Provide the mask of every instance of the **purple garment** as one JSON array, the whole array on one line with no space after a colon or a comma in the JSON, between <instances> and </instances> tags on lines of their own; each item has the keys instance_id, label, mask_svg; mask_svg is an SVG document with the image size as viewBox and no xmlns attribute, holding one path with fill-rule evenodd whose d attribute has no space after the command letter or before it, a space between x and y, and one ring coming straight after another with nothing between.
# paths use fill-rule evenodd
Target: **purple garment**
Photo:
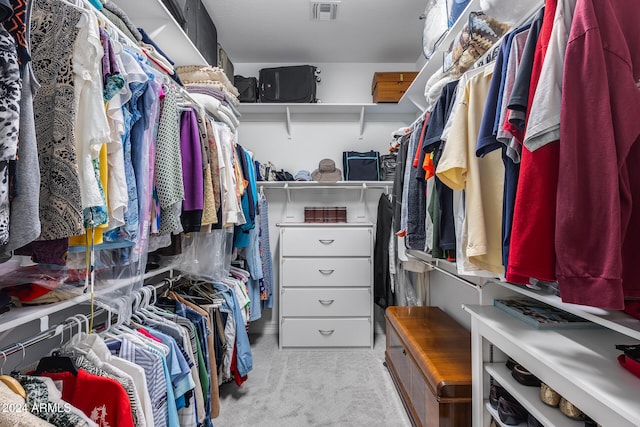
<instances>
[{"instance_id":1,"label":"purple garment","mask_svg":"<svg viewBox=\"0 0 640 427\"><path fill-rule=\"evenodd\" d=\"M211 96L217 99L223 103L227 106L230 104L230 101L225 93L219 90L209 86L199 85L188 85L187 88L188 92L203 94Z\"/></svg>"},{"instance_id":2,"label":"purple garment","mask_svg":"<svg viewBox=\"0 0 640 427\"><path fill-rule=\"evenodd\" d=\"M120 71L117 63L115 54L111 43L109 37L105 31L100 27L100 37L104 52L102 59L102 67L103 81L106 81L106 78L113 75L120 74Z\"/></svg>"},{"instance_id":3,"label":"purple garment","mask_svg":"<svg viewBox=\"0 0 640 427\"><path fill-rule=\"evenodd\" d=\"M68 249L68 238L61 239L44 241L34 241L14 251L16 255L30 256L33 262L37 263L50 264L65 266Z\"/></svg>"},{"instance_id":4,"label":"purple garment","mask_svg":"<svg viewBox=\"0 0 640 427\"><path fill-rule=\"evenodd\" d=\"M184 192L183 211L202 210L204 206L204 191L202 161L202 154L196 114L193 110L184 111L181 118L180 147L181 145L183 179L184 185Z\"/></svg>"}]
</instances>

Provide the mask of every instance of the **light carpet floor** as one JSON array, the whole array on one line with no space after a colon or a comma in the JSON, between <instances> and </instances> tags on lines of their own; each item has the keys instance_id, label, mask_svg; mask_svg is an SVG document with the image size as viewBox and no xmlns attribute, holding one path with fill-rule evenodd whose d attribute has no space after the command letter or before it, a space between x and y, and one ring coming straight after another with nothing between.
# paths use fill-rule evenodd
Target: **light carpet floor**
<instances>
[{"instance_id":1,"label":"light carpet floor","mask_svg":"<svg viewBox=\"0 0 640 427\"><path fill-rule=\"evenodd\" d=\"M251 336L253 360L253 368L244 384L239 387L234 383L223 384L220 388L221 415L213 420L215 427L283 427L329 426L350 427L411 427L410 422L387 369L384 365L385 335L376 335L374 349L323 350L319 349L278 349L277 335Z\"/></svg>"}]
</instances>

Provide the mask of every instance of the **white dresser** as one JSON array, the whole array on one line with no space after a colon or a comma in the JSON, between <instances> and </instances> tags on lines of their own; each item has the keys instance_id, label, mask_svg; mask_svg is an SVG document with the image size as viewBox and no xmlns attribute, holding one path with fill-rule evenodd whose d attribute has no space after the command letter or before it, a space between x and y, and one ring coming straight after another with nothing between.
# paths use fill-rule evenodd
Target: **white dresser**
<instances>
[{"instance_id":1,"label":"white dresser","mask_svg":"<svg viewBox=\"0 0 640 427\"><path fill-rule=\"evenodd\" d=\"M373 347L373 223L339 223L323 224L301 223L283 223L279 225L280 243L280 270L279 343L281 348L292 347Z\"/></svg>"}]
</instances>

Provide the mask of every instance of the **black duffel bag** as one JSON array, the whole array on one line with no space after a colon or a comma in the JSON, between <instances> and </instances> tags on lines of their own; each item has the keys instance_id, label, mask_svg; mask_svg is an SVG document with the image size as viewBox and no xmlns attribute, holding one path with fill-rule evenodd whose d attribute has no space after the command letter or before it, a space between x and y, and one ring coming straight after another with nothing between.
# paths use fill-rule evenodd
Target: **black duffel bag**
<instances>
[{"instance_id":1,"label":"black duffel bag","mask_svg":"<svg viewBox=\"0 0 640 427\"><path fill-rule=\"evenodd\" d=\"M253 77L246 77L239 75L234 75L234 85L239 92L239 96L237 97L240 102L250 103L254 103L258 102L258 83L257 78Z\"/></svg>"},{"instance_id":2,"label":"black duffel bag","mask_svg":"<svg viewBox=\"0 0 640 427\"><path fill-rule=\"evenodd\" d=\"M365 152L347 151L343 152L343 167L345 180L350 181L380 181L380 156L378 151L372 151Z\"/></svg>"}]
</instances>

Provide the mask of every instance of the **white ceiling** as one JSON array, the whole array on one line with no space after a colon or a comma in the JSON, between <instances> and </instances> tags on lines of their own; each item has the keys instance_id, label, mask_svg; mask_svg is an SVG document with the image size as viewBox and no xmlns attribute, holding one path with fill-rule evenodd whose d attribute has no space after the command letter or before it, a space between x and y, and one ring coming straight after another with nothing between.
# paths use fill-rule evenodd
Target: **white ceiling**
<instances>
[{"instance_id":1,"label":"white ceiling","mask_svg":"<svg viewBox=\"0 0 640 427\"><path fill-rule=\"evenodd\" d=\"M342 0L338 7L336 21L311 21L310 16L310 0L202 0L217 28L219 42L233 63L318 63L329 62L374 63L399 63L416 62L421 53L421 39L423 23L419 18L426 5L426 0Z\"/></svg>"}]
</instances>

